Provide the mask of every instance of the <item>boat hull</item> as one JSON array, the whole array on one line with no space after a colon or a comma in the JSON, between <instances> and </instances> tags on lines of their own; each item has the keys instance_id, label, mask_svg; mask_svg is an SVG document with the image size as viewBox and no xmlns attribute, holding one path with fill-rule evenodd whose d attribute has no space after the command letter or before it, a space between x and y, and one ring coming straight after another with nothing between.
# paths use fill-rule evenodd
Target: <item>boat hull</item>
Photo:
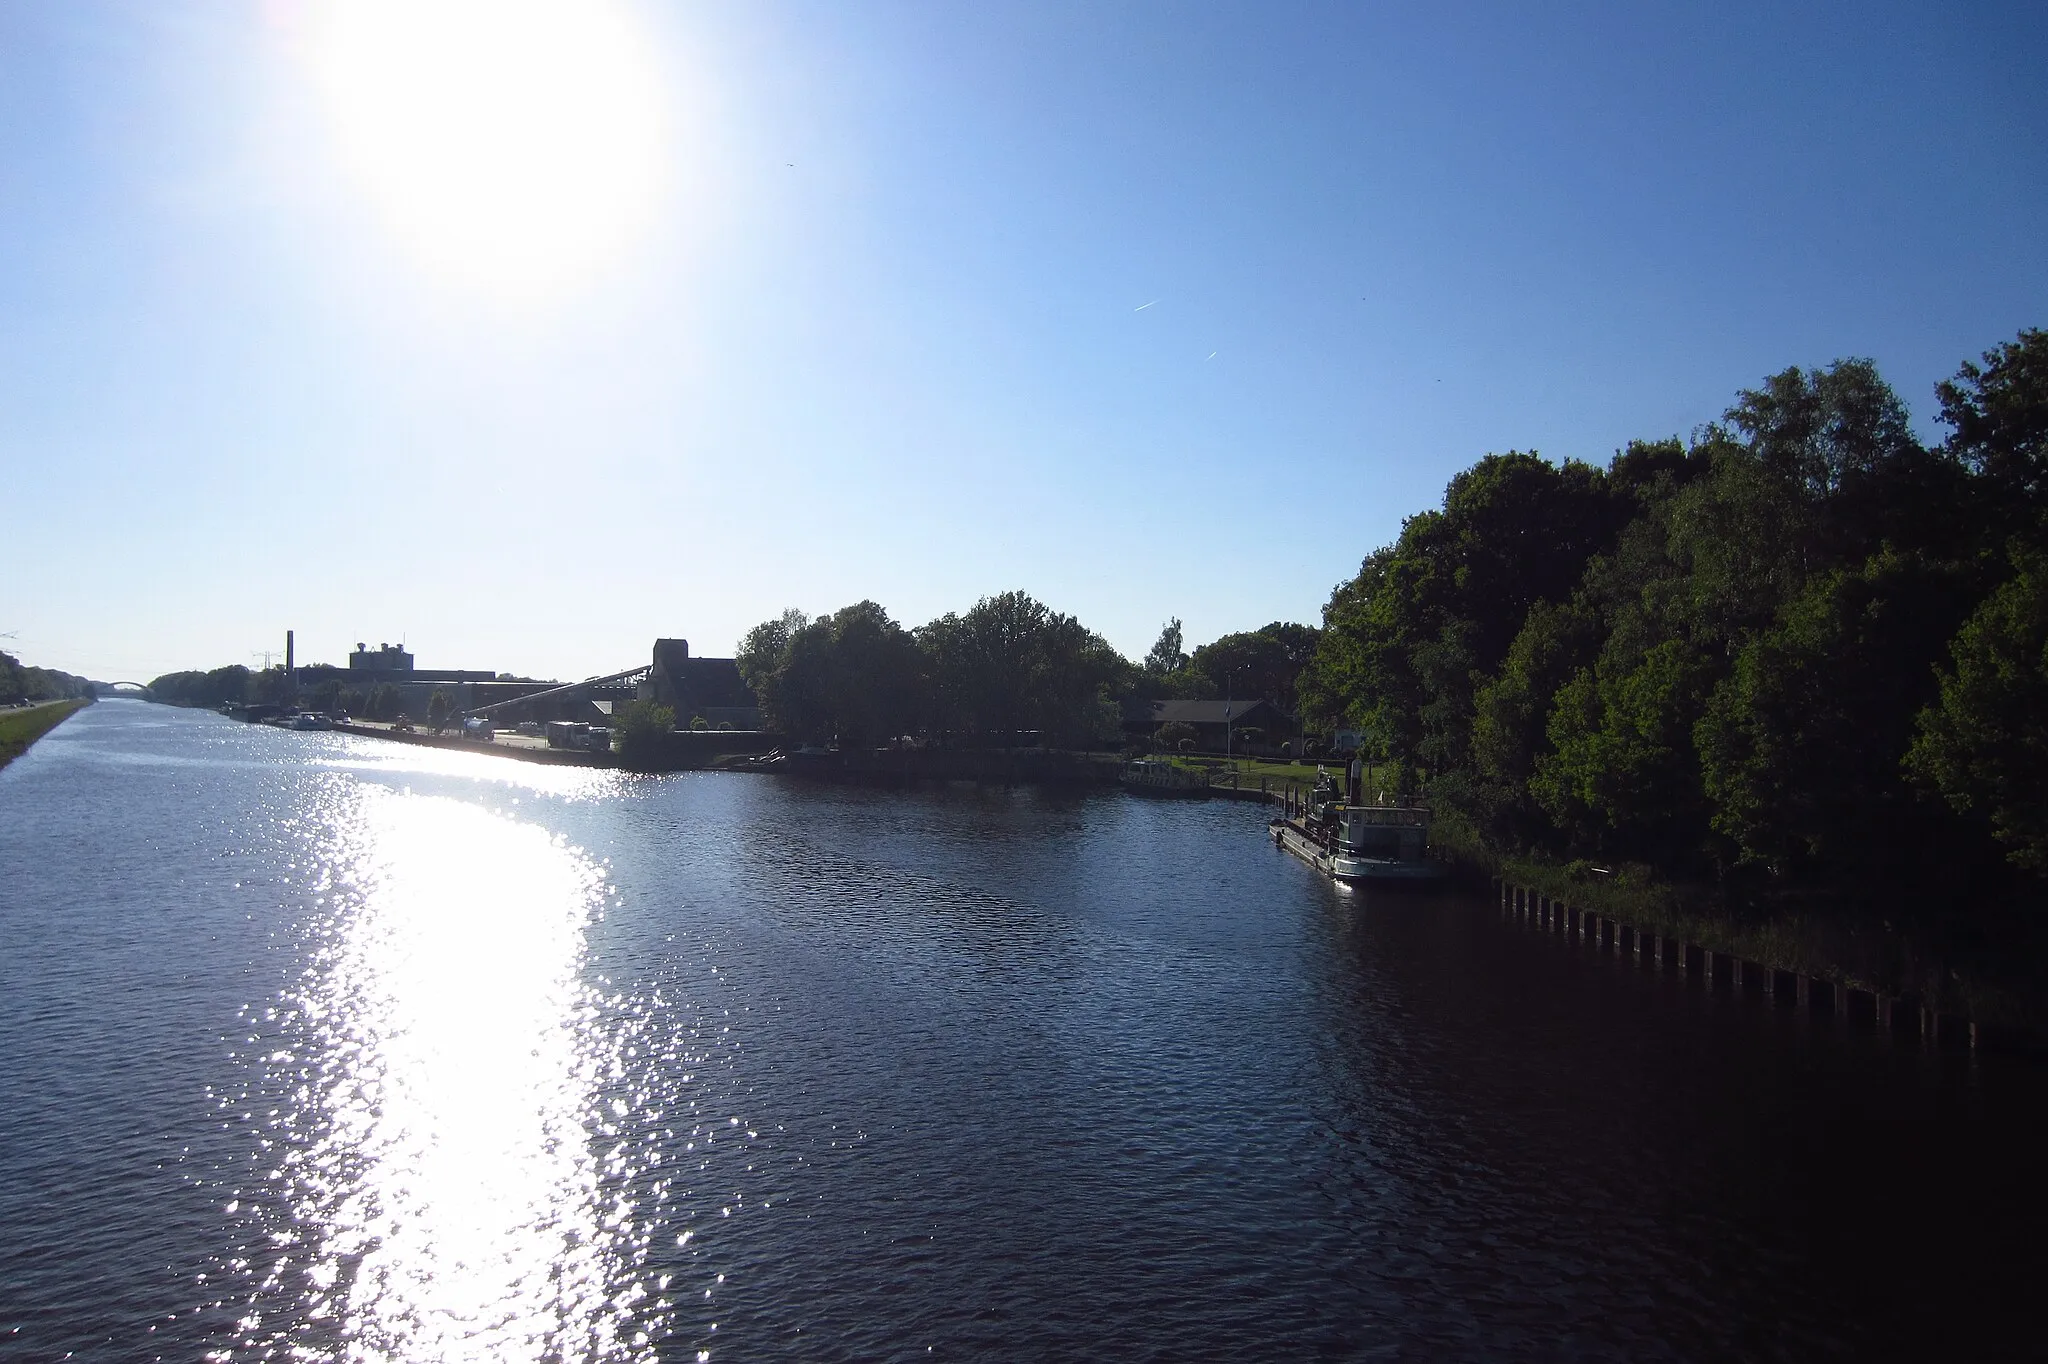
<instances>
[{"instance_id":1,"label":"boat hull","mask_svg":"<svg viewBox=\"0 0 2048 1364\"><path fill-rule=\"evenodd\" d=\"M1331 875L1340 881L1431 882L1442 880L1448 873L1443 864L1426 860L1421 861L1365 858L1340 853L1332 857Z\"/></svg>"}]
</instances>

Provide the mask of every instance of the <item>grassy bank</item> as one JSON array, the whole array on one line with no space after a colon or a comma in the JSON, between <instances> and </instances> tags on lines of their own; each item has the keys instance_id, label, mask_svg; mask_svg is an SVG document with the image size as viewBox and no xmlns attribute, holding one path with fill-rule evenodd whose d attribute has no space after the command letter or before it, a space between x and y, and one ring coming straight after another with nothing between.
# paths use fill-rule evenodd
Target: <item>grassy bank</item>
<instances>
[{"instance_id":1,"label":"grassy bank","mask_svg":"<svg viewBox=\"0 0 2048 1364\"><path fill-rule=\"evenodd\" d=\"M1291 784L1300 786L1305 790L1314 786L1315 764L1248 758L1225 759L1193 755L1176 759L1180 763L1209 773L1212 783L1227 785L1234 770L1239 786L1257 789L1262 778L1272 790L1284 789Z\"/></svg>"},{"instance_id":2,"label":"grassy bank","mask_svg":"<svg viewBox=\"0 0 2048 1364\"><path fill-rule=\"evenodd\" d=\"M1319 771L1337 782L1340 792L1346 779L1348 759L1338 754L1324 759L1295 760L1240 757L1227 759L1214 755L1160 755L1182 766L1205 773L1213 786L1234 786L1247 790L1265 790L1278 793L1293 789L1305 798L1312 792ZM1404 791L1412 791L1415 778L1413 771L1391 763L1368 764L1362 775L1364 795L1369 803L1396 802Z\"/></svg>"},{"instance_id":3,"label":"grassy bank","mask_svg":"<svg viewBox=\"0 0 2048 1364\"><path fill-rule=\"evenodd\" d=\"M0 711L0 768L5 766L25 751L47 732L90 702L84 698L47 703L29 708Z\"/></svg>"}]
</instances>

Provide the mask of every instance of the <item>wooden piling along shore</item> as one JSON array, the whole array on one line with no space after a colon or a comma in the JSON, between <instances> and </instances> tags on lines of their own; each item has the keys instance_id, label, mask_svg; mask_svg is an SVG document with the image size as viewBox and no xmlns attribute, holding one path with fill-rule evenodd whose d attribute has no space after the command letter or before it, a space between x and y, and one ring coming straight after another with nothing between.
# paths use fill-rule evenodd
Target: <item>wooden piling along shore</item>
<instances>
[{"instance_id":1,"label":"wooden piling along shore","mask_svg":"<svg viewBox=\"0 0 2048 1364\"><path fill-rule=\"evenodd\" d=\"M1777 1005L1869 1026L1882 1034L1927 1045L1974 1050L1997 1039L1983 1034L1975 1020L1936 1011L1912 995L1890 995L1825 977L1775 968L1635 926L1502 880L1498 881L1502 916L1534 930L1561 936L1627 963L1696 981L1711 989L1725 988L1736 994L1767 998Z\"/></svg>"}]
</instances>

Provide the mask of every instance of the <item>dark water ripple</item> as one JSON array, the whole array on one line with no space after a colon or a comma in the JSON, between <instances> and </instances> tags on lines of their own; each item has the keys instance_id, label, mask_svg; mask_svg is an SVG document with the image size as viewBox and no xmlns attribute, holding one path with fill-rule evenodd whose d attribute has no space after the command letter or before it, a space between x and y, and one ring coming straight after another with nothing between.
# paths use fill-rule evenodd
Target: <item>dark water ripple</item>
<instances>
[{"instance_id":1,"label":"dark water ripple","mask_svg":"<svg viewBox=\"0 0 2048 1364\"><path fill-rule=\"evenodd\" d=\"M2034 1147L2048 1107L2036 1068L1896 1047L1609 964L1504 926L1478 900L1350 896L1266 845L1252 809L955 789L875 794L710 774L639 780L242 726L214 717L111 702L85 711L0 775L0 1356L9 1359L689 1360L1052 1359L1786 1359L2024 1355L2044 1181Z\"/></svg>"}]
</instances>

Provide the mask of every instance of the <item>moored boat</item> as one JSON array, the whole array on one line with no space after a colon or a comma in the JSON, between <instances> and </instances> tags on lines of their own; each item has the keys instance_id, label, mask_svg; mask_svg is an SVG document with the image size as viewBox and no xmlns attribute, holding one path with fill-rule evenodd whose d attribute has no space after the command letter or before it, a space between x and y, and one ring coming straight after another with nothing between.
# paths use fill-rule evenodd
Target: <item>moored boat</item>
<instances>
[{"instance_id":1,"label":"moored boat","mask_svg":"<svg viewBox=\"0 0 2048 1364\"><path fill-rule=\"evenodd\" d=\"M1448 868L1428 855L1429 810L1424 806L1406 803L1366 805L1361 799L1361 766L1354 760L1347 783L1346 800L1338 800L1334 781L1319 781L1311 801L1268 827L1276 843L1339 882L1433 882L1445 878Z\"/></svg>"}]
</instances>

